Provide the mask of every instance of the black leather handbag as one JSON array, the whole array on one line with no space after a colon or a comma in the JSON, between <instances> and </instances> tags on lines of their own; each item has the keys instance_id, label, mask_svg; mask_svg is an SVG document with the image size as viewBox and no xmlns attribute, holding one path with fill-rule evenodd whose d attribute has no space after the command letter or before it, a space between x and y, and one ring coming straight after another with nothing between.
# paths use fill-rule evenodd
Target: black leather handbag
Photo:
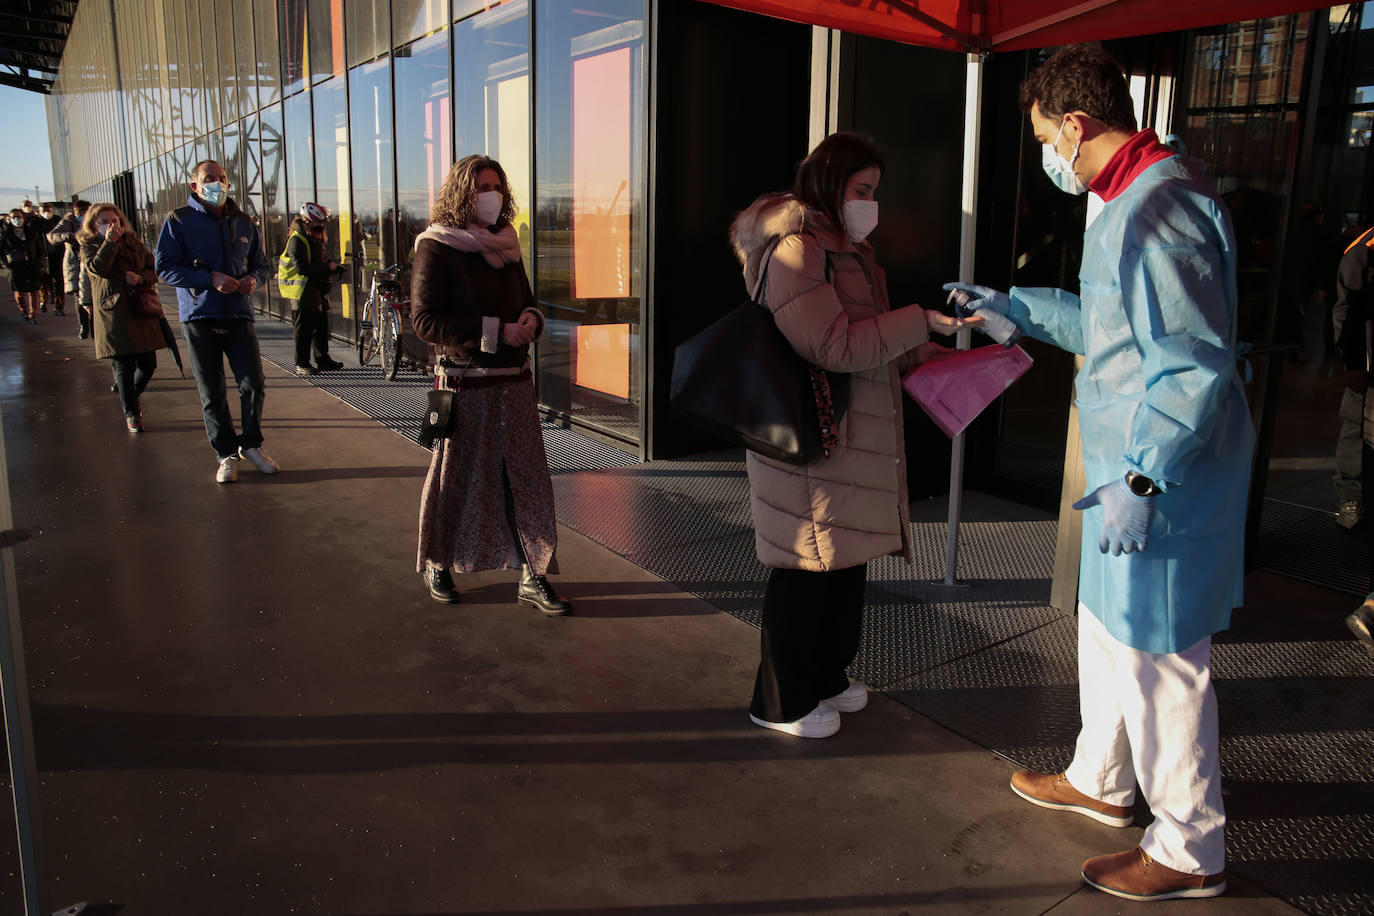
<instances>
[{"instance_id":1,"label":"black leather handbag","mask_svg":"<svg viewBox=\"0 0 1374 916\"><path fill-rule=\"evenodd\" d=\"M767 273L767 263L754 296L676 348L668 402L684 416L723 439L770 458L796 465L806 465L826 454L819 401L827 400L817 392L828 385L830 406L829 431L837 428L848 404L849 376L816 369L799 356L780 330L764 302Z\"/></svg>"}]
</instances>

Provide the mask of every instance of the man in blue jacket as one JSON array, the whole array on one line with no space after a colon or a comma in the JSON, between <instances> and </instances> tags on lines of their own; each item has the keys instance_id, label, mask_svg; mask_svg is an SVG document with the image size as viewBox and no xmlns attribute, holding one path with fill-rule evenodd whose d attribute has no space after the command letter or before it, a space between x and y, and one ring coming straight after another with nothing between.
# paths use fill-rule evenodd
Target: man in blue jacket
<instances>
[{"instance_id":1,"label":"man in blue jacket","mask_svg":"<svg viewBox=\"0 0 1374 916\"><path fill-rule=\"evenodd\" d=\"M161 280L176 288L180 318L202 404L206 433L217 456L217 483L236 481L238 459L247 459L263 474L276 474L280 467L262 448L261 415L264 399L265 381L254 325L252 291L267 282L268 267L261 237L252 222L227 195L229 183L222 165L207 159L194 166L187 205L174 210L164 222L156 247L156 270ZM224 366L227 357L240 393L242 433L236 435L228 406Z\"/></svg>"},{"instance_id":2,"label":"man in blue jacket","mask_svg":"<svg viewBox=\"0 0 1374 916\"><path fill-rule=\"evenodd\" d=\"M1022 83L1020 102L1041 145L1044 171L1062 191L1098 195L1103 209L1085 230L1079 295L1051 288L1013 288L1009 294L964 283L951 284L987 322L1008 321L1023 333L1083 356L1075 388L1087 493L1074 507L1084 510L1078 617L1081 727L1071 765L1061 773L1016 772L1011 788L1022 798L1041 807L1074 812L1113 826L1131 826L1137 783L1154 816L1136 848L1086 860L1082 877L1099 890L1133 900L1209 897L1223 893L1225 856L1217 709L1211 681L1210 645L1242 598L1244 523L1254 435L1236 363L1236 245L1229 215L1200 164L1161 144L1152 130L1137 130L1133 104L1120 66L1098 47L1079 45L1058 50Z\"/></svg>"}]
</instances>

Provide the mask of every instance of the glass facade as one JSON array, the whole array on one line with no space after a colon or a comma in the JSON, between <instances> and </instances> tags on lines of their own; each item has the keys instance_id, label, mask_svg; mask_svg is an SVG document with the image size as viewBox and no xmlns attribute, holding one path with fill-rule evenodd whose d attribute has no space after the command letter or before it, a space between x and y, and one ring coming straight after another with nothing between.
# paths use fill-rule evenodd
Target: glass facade
<instances>
[{"instance_id":1,"label":"glass facade","mask_svg":"<svg viewBox=\"0 0 1374 916\"><path fill-rule=\"evenodd\" d=\"M427 224L431 206L454 160L475 152L493 156L505 167L517 206L516 226L538 301L549 318L548 333L535 349L536 391L545 409L634 446L640 439L647 97L646 0L593 0L578 4L477 0L117 0L78 7L64 58L83 65L62 67L47 103L58 195L109 200L114 176L132 172L139 232L153 245L166 212L186 202L190 166L202 158L217 157L228 171L235 201L261 229L270 265L284 248L290 219L305 200L330 208L329 249L348 269L332 294L331 331L345 340L354 337L365 260L408 264L412 240ZM283 318L290 314L274 279L256 294L261 311ZM118 130L87 131L91 124L119 126Z\"/></svg>"}]
</instances>

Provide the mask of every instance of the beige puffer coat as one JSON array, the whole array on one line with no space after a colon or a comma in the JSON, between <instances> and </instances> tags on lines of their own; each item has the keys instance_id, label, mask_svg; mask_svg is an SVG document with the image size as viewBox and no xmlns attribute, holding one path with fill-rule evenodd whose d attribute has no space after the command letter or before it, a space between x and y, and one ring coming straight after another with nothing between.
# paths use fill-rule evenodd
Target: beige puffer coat
<instances>
[{"instance_id":1,"label":"beige puffer coat","mask_svg":"<svg viewBox=\"0 0 1374 916\"><path fill-rule=\"evenodd\" d=\"M849 568L890 553L913 559L910 540L899 369L917 362L916 348L930 340L924 310L915 306L889 311L885 277L867 244L853 244L824 217L788 195L772 194L760 198L736 218L730 234L751 292L755 287L766 256L777 245L767 271L765 301L786 338L803 358L826 370L850 374L849 406L838 428L839 449L803 468L746 453L758 558L766 567L820 571ZM825 279L828 253L831 279Z\"/></svg>"}]
</instances>

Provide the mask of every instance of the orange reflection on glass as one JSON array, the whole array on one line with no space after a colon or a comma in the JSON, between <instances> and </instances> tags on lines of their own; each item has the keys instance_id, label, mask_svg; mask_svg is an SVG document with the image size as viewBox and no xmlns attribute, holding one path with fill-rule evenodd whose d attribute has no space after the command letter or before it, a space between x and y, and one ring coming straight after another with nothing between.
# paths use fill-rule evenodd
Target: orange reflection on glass
<instances>
[{"instance_id":1,"label":"orange reflection on glass","mask_svg":"<svg viewBox=\"0 0 1374 916\"><path fill-rule=\"evenodd\" d=\"M574 381L576 385L596 390L621 398L629 398L630 324L599 324L574 326Z\"/></svg>"},{"instance_id":2,"label":"orange reflection on glass","mask_svg":"<svg viewBox=\"0 0 1374 916\"><path fill-rule=\"evenodd\" d=\"M624 48L578 59L573 64L572 108L573 120L573 297L578 298L605 298L630 296L629 263L630 225L628 179L630 175L631 75L631 50Z\"/></svg>"}]
</instances>

